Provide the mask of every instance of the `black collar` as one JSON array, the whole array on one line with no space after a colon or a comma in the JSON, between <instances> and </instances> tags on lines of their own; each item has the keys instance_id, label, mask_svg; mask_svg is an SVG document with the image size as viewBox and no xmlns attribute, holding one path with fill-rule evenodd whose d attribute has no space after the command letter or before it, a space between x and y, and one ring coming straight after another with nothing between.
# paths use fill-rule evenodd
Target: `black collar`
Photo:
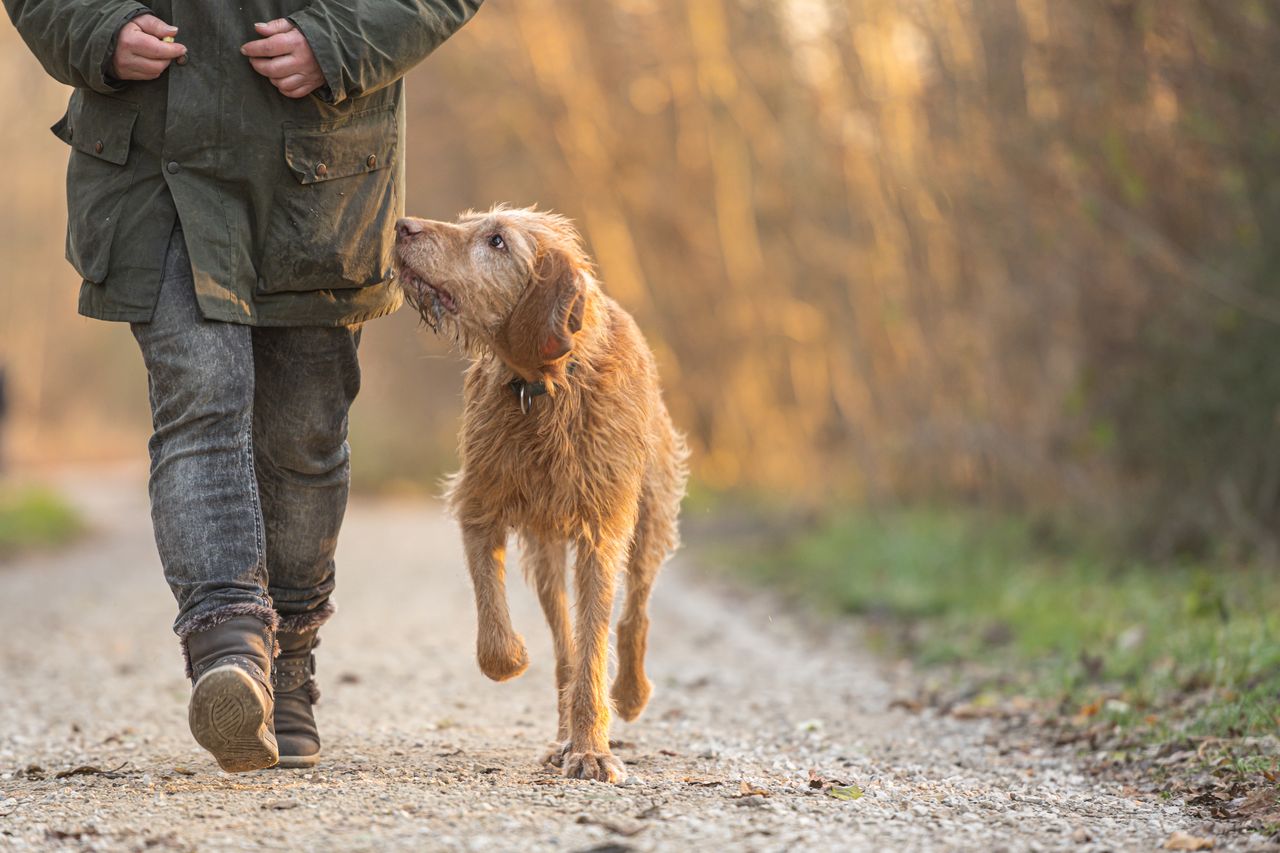
<instances>
[{"instance_id":1,"label":"black collar","mask_svg":"<svg viewBox=\"0 0 1280 853\"><path fill-rule=\"evenodd\" d=\"M517 377L507 384L516 395L522 414L528 414L533 398L548 394L548 389L545 381L529 382ZM573 375L576 368L576 362L570 361L566 370L566 375Z\"/></svg>"}]
</instances>

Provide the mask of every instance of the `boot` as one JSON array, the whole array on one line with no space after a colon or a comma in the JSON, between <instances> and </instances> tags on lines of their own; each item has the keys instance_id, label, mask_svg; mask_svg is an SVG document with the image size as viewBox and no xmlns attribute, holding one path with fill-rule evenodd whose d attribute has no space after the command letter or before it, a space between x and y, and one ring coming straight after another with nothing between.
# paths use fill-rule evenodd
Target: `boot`
<instances>
[{"instance_id":1,"label":"boot","mask_svg":"<svg viewBox=\"0 0 1280 853\"><path fill-rule=\"evenodd\" d=\"M282 631L276 635L280 650L272 676L275 697L274 728L280 752L279 768L306 768L314 766L319 760L321 744L312 708L319 698L319 691L314 679L315 667L314 649L319 643L317 627L302 631Z\"/></svg>"},{"instance_id":2,"label":"boot","mask_svg":"<svg viewBox=\"0 0 1280 853\"><path fill-rule=\"evenodd\" d=\"M276 740L270 728L273 710L271 680L271 630L260 620L252 616L237 616L210 628L187 635L186 642L194 685L189 707L189 724L195 739L216 758L221 768L228 772L243 772L275 766L279 758Z\"/></svg>"}]
</instances>

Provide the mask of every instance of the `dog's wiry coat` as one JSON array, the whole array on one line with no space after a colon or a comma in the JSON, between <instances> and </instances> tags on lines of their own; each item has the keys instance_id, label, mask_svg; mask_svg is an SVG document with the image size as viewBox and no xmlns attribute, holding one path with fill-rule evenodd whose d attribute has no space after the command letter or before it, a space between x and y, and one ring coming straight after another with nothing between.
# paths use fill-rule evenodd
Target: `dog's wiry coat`
<instances>
[{"instance_id":1,"label":"dog's wiry coat","mask_svg":"<svg viewBox=\"0 0 1280 853\"><path fill-rule=\"evenodd\" d=\"M559 694L559 747L550 756L570 776L617 782L626 774L608 748L609 698L622 718L632 720L643 711L652 689L643 668L648 630L647 601L660 564L677 545L677 514L686 479L687 448L666 411L652 354L632 318L599 288L572 226L565 219L536 211L496 209L485 214L466 214L456 223L401 220L397 252L405 291L429 323L453 334L474 360L466 375L460 447L461 469L449 482L447 499L461 526L479 614L478 659L483 673L498 681L521 675L529 663L524 643L512 626L505 593L505 547L510 530L521 535L526 573L535 587L552 632ZM625 576L626 598L618 630L618 671L610 692L605 692L609 626L618 574ZM545 383L548 395L535 398L525 414L511 384L514 379ZM575 619L570 622L566 580L567 545L575 550Z\"/></svg>"}]
</instances>

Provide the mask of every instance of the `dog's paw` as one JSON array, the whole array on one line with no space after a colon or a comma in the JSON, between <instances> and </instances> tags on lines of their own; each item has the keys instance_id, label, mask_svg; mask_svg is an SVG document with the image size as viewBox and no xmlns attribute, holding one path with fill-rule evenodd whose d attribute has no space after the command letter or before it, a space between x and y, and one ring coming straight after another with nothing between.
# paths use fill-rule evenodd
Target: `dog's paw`
<instances>
[{"instance_id":1,"label":"dog's paw","mask_svg":"<svg viewBox=\"0 0 1280 853\"><path fill-rule=\"evenodd\" d=\"M616 784L620 784L626 779L626 772L621 761L608 752L582 752L580 753L568 753L564 756L563 767L563 775L568 778L591 780Z\"/></svg>"},{"instance_id":2,"label":"dog's paw","mask_svg":"<svg viewBox=\"0 0 1280 853\"><path fill-rule=\"evenodd\" d=\"M647 705L652 693L652 683L642 673L636 677L617 676L611 688L611 696L615 710L622 719L628 722L634 721L643 711Z\"/></svg>"},{"instance_id":3,"label":"dog's paw","mask_svg":"<svg viewBox=\"0 0 1280 853\"><path fill-rule=\"evenodd\" d=\"M512 635L508 638L487 642L482 641L478 645L477 656L481 671L492 680L500 682L512 679L524 673L529 665L529 659L525 643L519 635Z\"/></svg>"},{"instance_id":4,"label":"dog's paw","mask_svg":"<svg viewBox=\"0 0 1280 853\"><path fill-rule=\"evenodd\" d=\"M568 739L562 742L554 744L548 752L543 756L543 764L559 768L563 768L566 756L570 753L572 744Z\"/></svg>"}]
</instances>

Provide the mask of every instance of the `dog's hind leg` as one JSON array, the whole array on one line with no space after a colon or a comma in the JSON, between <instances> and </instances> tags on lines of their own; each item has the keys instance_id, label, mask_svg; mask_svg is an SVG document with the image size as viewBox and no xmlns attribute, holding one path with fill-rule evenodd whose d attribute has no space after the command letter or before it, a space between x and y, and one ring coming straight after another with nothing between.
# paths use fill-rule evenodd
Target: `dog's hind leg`
<instances>
[{"instance_id":1,"label":"dog's hind leg","mask_svg":"<svg viewBox=\"0 0 1280 853\"><path fill-rule=\"evenodd\" d=\"M569 694L568 687L574 664L574 646L567 600L566 577L566 543L546 540L527 533L522 535L522 565L527 579L535 588L552 636L556 665L555 673L558 702L558 727L556 739L558 745L547 757L547 761L558 766L562 763L569 736Z\"/></svg>"},{"instance_id":2,"label":"dog's hind leg","mask_svg":"<svg viewBox=\"0 0 1280 853\"><path fill-rule=\"evenodd\" d=\"M646 489L639 506L639 514L626 569L626 598L617 631L618 671L611 688L613 704L619 715L628 722L637 718L647 705L653 688L644 669L649 625L647 609L652 588L662 563L676 542L675 513L654 500L654 490Z\"/></svg>"},{"instance_id":3,"label":"dog's hind leg","mask_svg":"<svg viewBox=\"0 0 1280 853\"><path fill-rule=\"evenodd\" d=\"M504 681L518 676L526 670L529 662L525 643L512 627L505 587L505 564L506 530L500 527L489 525L464 525L462 532L468 566L473 582L478 617L477 654L479 665L484 674L495 681Z\"/></svg>"}]
</instances>

